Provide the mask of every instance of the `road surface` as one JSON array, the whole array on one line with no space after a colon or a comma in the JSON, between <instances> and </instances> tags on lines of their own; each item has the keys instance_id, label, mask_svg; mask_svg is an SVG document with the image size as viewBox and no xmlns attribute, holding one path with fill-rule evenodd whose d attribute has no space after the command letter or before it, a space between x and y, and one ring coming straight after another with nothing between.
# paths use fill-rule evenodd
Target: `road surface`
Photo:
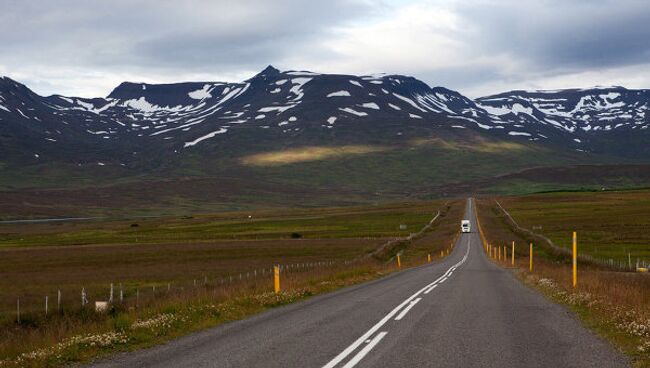
<instances>
[{"instance_id":1,"label":"road surface","mask_svg":"<svg viewBox=\"0 0 650 368\"><path fill-rule=\"evenodd\" d=\"M610 345L583 327L570 312L520 283L510 271L497 267L483 253L472 202L468 201L465 218L471 220L473 232L461 235L449 257L440 262L400 272L381 279L312 298L307 301L275 309L242 321L235 322L177 339L167 344L134 353L125 353L98 363L94 367L323 367L331 368L378 367L629 367L627 360Z\"/></svg>"}]
</instances>

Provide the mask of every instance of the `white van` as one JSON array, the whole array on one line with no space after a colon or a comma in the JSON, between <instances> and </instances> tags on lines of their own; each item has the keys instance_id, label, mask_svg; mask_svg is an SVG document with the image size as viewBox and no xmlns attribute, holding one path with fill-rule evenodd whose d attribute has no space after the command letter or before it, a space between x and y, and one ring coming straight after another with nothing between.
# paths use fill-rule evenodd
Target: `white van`
<instances>
[{"instance_id":1,"label":"white van","mask_svg":"<svg viewBox=\"0 0 650 368\"><path fill-rule=\"evenodd\" d=\"M470 233L471 231L471 225L469 220L462 220L461 225L461 231L464 233Z\"/></svg>"}]
</instances>

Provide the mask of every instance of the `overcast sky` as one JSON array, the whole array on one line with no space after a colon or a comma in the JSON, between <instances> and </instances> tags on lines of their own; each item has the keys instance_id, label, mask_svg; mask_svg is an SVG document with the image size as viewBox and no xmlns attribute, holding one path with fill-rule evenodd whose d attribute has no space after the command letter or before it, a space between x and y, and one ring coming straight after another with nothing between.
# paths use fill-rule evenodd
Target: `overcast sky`
<instances>
[{"instance_id":1,"label":"overcast sky","mask_svg":"<svg viewBox=\"0 0 650 368\"><path fill-rule=\"evenodd\" d=\"M130 0L118 1L62 0L52 1L0 0L0 74L16 79L44 96L55 93L88 97L105 96L122 81L158 83L184 81L242 81L271 64L282 70L296 69L330 73L366 74L383 72L412 75L433 86L444 86L473 97L514 89L549 89L603 85L621 85L631 88L650 88L650 1L644 0L345 0L230 0L196 1Z\"/></svg>"}]
</instances>

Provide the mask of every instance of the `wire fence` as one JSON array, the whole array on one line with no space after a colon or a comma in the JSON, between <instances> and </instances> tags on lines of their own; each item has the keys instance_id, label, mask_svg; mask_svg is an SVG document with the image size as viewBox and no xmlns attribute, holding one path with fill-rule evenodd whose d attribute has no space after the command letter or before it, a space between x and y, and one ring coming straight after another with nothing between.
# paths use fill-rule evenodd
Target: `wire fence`
<instances>
[{"instance_id":1,"label":"wire fence","mask_svg":"<svg viewBox=\"0 0 650 368\"><path fill-rule=\"evenodd\" d=\"M177 296L185 294L215 290L235 289L250 286L268 284L271 291L272 289L274 266L278 266L282 275L290 282L291 275L304 274L317 274L322 271L337 269L366 261L368 259L357 258L348 260L331 260L282 264L232 273L215 277L204 276L186 280L144 282L135 284L119 282L85 286L60 288L44 294L34 293L25 293L18 296L13 300L5 300L0 307L0 321L14 321L20 323L28 323L35 318L44 318L58 314L73 314L84 310L89 311L104 312L117 305L129 308L138 308L146 305L154 300L172 295Z\"/></svg>"},{"instance_id":2,"label":"wire fence","mask_svg":"<svg viewBox=\"0 0 650 368\"><path fill-rule=\"evenodd\" d=\"M346 268L368 262L390 267L392 258L381 261L381 254L389 252L391 248L401 246L422 236L440 217L439 210L422 229L405 237L391 239L377 247L377 251L345 260L338 259L270 265L266 267L245 270L214 276L202 275L198 277L177 280L142 282L109 282L100 284L68 286L45 292L24 293L0 301L0 323L15 323L26 324L52 316L94 312L109 312L115 307L136 309L144 307L154 301L170 297L192 297L192 294L211 292L232 292L242 288L266 286L272 291L274 266L279 267L285 283L291 283L293 275L317 275Z\"/></svg>"},{"instance_id":3,"label":"wire fence","mask_svg":"<svg viewBox=\"0 0 650 368\"><path fill-rule=\"evenodd\" d=\"M632 257L631 253L628 253L627 260L598 257L591 255L579 253L577 258L581 262L592 265L617 271L630 272L635 272L639 270L647 270L649 264L644 259L636 257ZM522 227L517 223L506 209L500 204L498 200L495 201L498 207L503 212L510 227L517 233L527 238L535 239L537 244L545 245L553 254L568 257L572 257L572 250L555 245L554 242L545 236Z\"/></svg>"}]
</instances>

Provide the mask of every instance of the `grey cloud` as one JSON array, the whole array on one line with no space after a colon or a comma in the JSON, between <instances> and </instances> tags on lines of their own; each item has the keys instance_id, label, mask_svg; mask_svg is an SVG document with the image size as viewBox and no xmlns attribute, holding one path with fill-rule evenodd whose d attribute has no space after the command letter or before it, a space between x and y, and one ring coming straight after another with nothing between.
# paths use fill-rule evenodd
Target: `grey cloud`
<instances>
[{"instance_id":1,"label":"grey cloud","mask_svg":"<svg viewBox=\"0 0 650 368\"><path fill-rule=\"evenodd\" d=\"M80 0L65 0L53 2L0 0L0 68L24 67L59 69L83 68L111 73L167 73L177 70L231 74L243 69L257 69L291 55L301 49L316 48L332 27L339 27L358 18L372 13L373 9L368 2L361 0L333 0L328 2L293 0L158 1L154 0L95 2Z\"/></svg>"},{"instance_id":2,"label":"grey cloud","mask_svg":"<svg viewBox=\"0 0 650 368\"><path fill-rule=\"evenodd\" d=\"M390 7L409 6L410 1L368 0L244 0L194 1L120 0L107 2L78 0L40 1L0 0L0 72L7 73L18 71L27 76L23 81L38 88L41 93L68 92L61 89L67 75L80 72L87 75L68 77L78 83L86 78L94 78L97 83L103 76L140 75L151 80L160 75L169 75L181 79L188 75L236 75L273 64L281 68L307 68L312 65L346 65L345 55L326 45L340 35L335 29L391 16ZM410 74L433 85L440 85L463 92L492 84L526 88L531 80L585 71L650 63L650 2L643 0L475 0L469 1L431 0L425 1L450 10L460 18L461 30L434 29L430 32L443 32L461 46L464 60L457 60L457 65L403 70L387 65L385 71ZM495 56L511 62L501 66ZM84 89L75 84L68 91ZM447 50L432 50L441 54ZM57 81L47 81L53 75Z\"/></svg>"},{"instance_id":3,"label":"grey cloud","mask_svg":"<svg viewBox=\"0 0 650 368\"><path fill-rule=\"evenodd\" d=\"M650 2L638 0L582 0L574 1L552 0L528 1L505 0L497 2L486 1L475 4L464 3L457 10L468 24L477 28L465 41L481 48L482 52L505 52L539 69L601 67L629 65L648 62L650 54Z\"/></svg>"}]
</instances>

